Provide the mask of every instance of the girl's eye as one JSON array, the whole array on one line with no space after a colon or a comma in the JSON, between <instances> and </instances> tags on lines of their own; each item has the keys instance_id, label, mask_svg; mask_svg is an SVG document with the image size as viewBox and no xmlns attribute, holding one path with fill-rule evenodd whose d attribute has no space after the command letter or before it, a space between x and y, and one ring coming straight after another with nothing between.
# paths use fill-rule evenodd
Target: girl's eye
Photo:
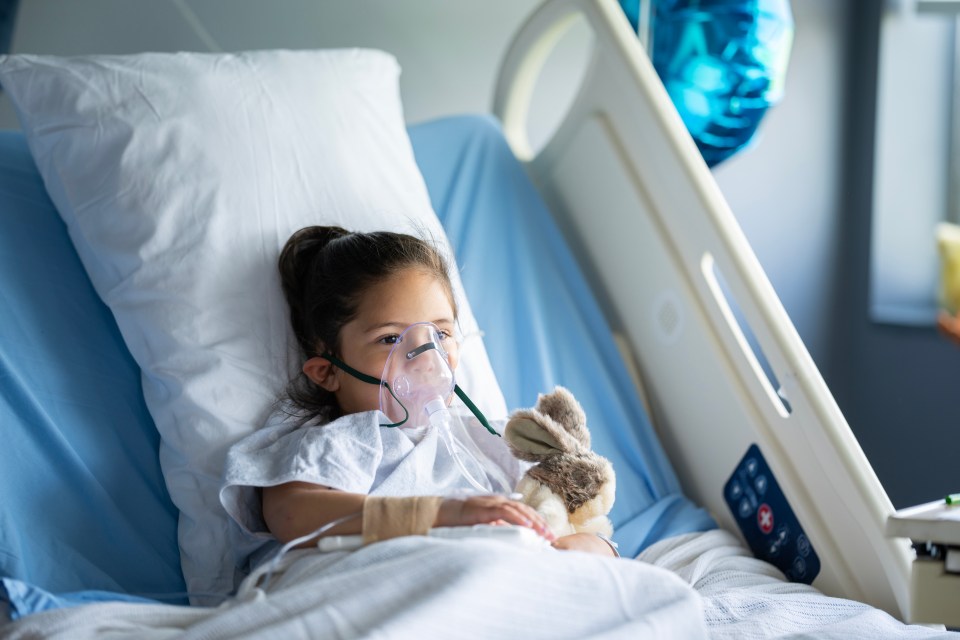
<instances>
[{"instance_id":1,"label":"girl's eye","mask_svg":"<svg viewBox=\"0 0 960 640\"><path fill-rule=\"evenodd\" d=\"M395 334L384 336L377 341L382 344L392 345L396 344L399 340L399 335Z\"/></svg>"},{"instance_id":2,"label":"girl's eye","mask_svg":"<svg viewBox=\"0 0 960 640\"><path fill-rule=\"evenodd\" d=\"M447 331L443 330L439 330L438 332L441 339L442 340L446 341L448 339L452 337L451 333Z\"/></svg>"}]
</instances>

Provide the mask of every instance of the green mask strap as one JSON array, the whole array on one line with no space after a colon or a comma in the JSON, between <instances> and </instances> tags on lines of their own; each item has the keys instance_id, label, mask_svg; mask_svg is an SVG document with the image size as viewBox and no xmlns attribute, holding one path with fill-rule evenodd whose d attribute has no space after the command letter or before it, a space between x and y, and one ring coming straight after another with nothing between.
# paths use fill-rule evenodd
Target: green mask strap
<instances>
[{"instance_id":1,"label":"green mask strap","mask_svg":"<svg viewBox=\"0 0 960 640\"><path fill-rule=\"evenodd\" d=\"M489 423L477 406L473 403L462 389L456 384L454 390L457 395L486 429L490 433L499 437L501 436Z\"/></svg>"},{"instance_id":2,"label":"green mask strap","mask_svg":"<svg viewBox=\"0 0 960 640\"><path fill-rule=\"evenodd\" d=\"M329 353L324 353L319 356L328 360L336 366L361 381L379 386L383 385L404 411L405 415L404 419L398 422L390 424L381 424L382 427L397 427L403 425L409 418L409 414L406 408L394 393L389 384L371 376L358 371L354 369ZM489 423L481 411L458 385L454 385L455 394L459 397L487 431L493 435L501 436Z\"/></svg>"},{"instance_id":3,"label":"green mask strap","mask_svg":"<svg viewBox=\"0 0 960 640\"><path fill-rule=\"evenodd\" d=\"M328 360L336 366L356 378L364 382L378 386L383 385L398 403L404 411L405 414L404 419L396 423L382 424L380 426L389 428L402 426L409 418L409 414L406 408L403 404L396 396L388 383L382 382L378 379L354 369L329 353L324 353L319 356Z\"/></svg>"}]
</instances>

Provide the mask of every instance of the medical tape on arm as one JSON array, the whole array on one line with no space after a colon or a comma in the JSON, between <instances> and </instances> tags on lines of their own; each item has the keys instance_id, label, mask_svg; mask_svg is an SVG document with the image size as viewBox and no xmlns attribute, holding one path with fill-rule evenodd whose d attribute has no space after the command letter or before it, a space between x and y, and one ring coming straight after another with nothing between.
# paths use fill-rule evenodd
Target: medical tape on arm
<instances>
[{"instance_id":1,"label":"medical tape on arm","mask_svg":"<svg viewBox=\"0 0 960 640\"><path fill-rule=\"evenodd\" d=\"M435 522L443 498L438 496L394 497L376 496L368 496L364 499L362 530L363 543L367 544L392 538L409 535L426 535Z\"/></svg>"}]
</instances>

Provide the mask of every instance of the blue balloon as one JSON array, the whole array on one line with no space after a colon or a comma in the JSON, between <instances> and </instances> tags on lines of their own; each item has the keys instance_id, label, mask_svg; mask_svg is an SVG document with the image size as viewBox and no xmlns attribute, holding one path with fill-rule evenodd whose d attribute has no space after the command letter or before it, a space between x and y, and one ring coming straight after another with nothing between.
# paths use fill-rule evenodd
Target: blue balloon
<instances>
[{"instance_id":1,"label":"blue balloon","mask_svg":"<svg viewBox=\"0 0 960 640\"><path fill-rule=\"evenodd\" d=\"M650 22L651 60L669 95L708 166L713 167L746 146L753 137L765 112L781 99L794 30L794 24L788 0L652 0ZM636 30L641 0L619 0L632 25Z\"/></svg>"}]
</instances>

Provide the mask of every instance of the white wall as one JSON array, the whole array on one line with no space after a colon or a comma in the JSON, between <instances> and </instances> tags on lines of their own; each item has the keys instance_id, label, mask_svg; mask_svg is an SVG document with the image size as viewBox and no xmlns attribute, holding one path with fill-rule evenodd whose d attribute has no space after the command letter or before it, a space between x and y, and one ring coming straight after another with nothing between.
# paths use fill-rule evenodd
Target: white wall
<instances>
[{"instance_id":1,"label":"white wall","mask_svg":"<svg viewBox=\"0 0 960 640\"><path fill-rule=\"evenodd\" d=\"M481 2L451 2L447 0L356 0L344 1L292 0L26 0L21 3L12 51L64 55L186 50L206 51L275 48L376 47L395 54L403 69L401 86L408 122L415 122L444 114L472 111L489 111L497 67L511 35L538 0L485 0ZM16 126L5 100L0 127Z\"/></svg>"}]
</instances>

